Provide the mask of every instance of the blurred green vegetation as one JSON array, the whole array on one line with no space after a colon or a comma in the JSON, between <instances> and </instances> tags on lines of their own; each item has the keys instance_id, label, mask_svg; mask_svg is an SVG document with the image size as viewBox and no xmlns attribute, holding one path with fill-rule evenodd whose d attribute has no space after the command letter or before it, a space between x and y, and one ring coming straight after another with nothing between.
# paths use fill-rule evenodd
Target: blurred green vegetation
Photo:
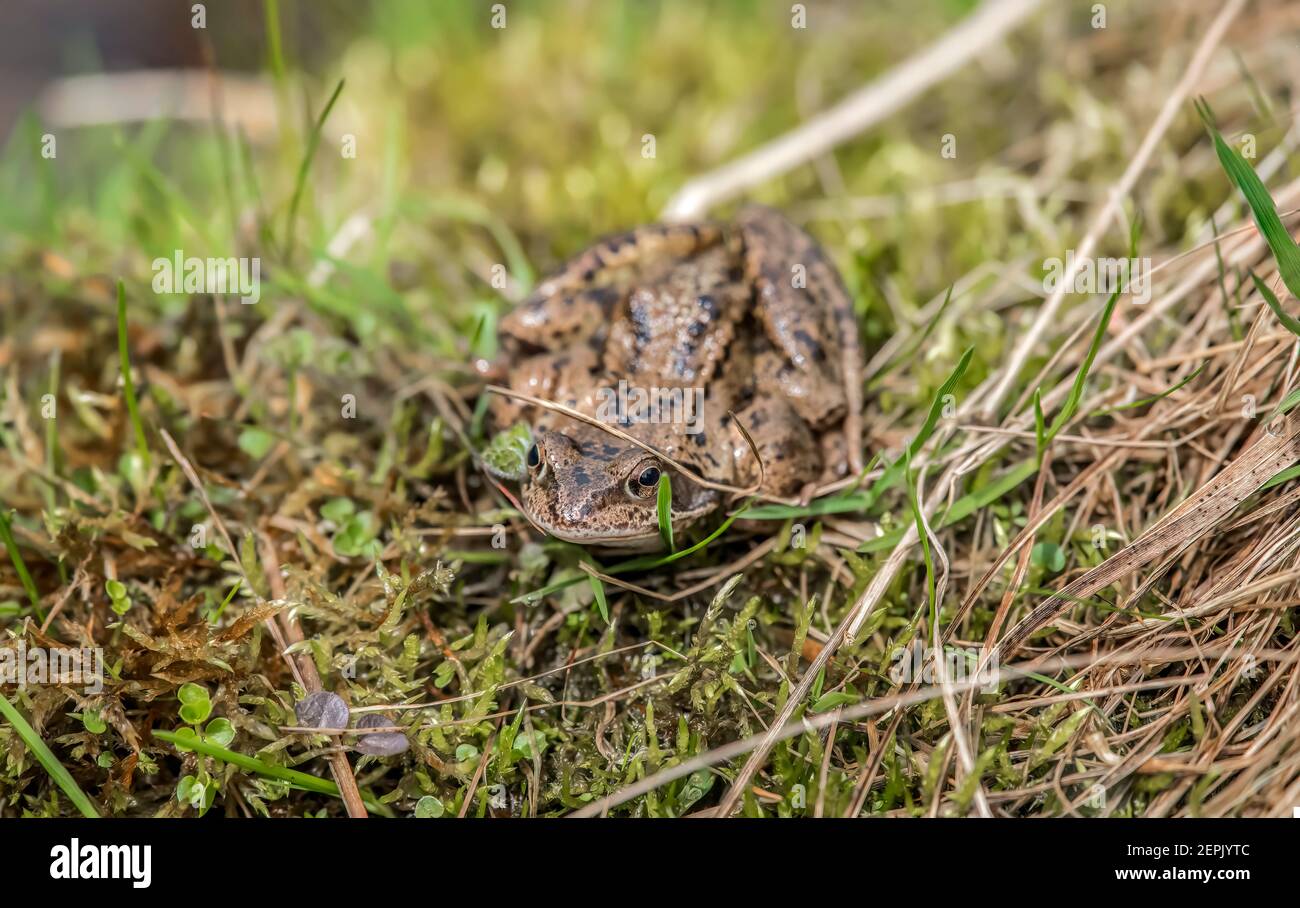
<instances>
[{"instance_id":1,"label":"blurred green vegetation","mask_svg":"<svg viewBox=\"0 0 1300 908\"><path fill-rule=\"evenodd\" d=\"M877 555L843 552L843 590L806 553L789 550L790 525L773 524L778 549L735 597L665 609L583 580L576 548L548 541L491 552L453 530L483 531L512 516L507 509L465 514L459 487L469 456L441 412L409 390L425 377L454 383L471 355L492 356L495 321L542 275L601 235L651 220L682 183L782 134L904 59L976 6L973 1L808 3L808 28L792 29L788 2L509 2L505 29L492 29L490 3L266 4L282 38L278 47L260 21L212 22L217 65L229 40L257 46L279 128L261 132L170 122L56 131L57 157L41 157L45 128L33 113L16 128L0 156L0 323L20 400L6 404L29 411L59 374L102 397L66 396L79 432L49 442L47 466L67 447L66 478L113 509L97 515L35 483L21 458L38 457L13 421L2 428L8 456L0 485L45 596L100 547L121 561L125 628L149 620L164 570L138 553L184 537L205 510L156 438L151 458L132 457L133 429L111 406L118 380L114 280L125 281L131 355L148 420L190 432L213 502L250 532L287 511L304 560L287 577L309 625L307 651L327 677L360 651L370 669L339 683L356 706L449 695L465 698L410 717L418 761L357 763L368 796L420 816L497 811L488 789L505 785L509 812L561 813L764 725L791 687L762 655L798 670L810 628L826 634L874 573ZM1162 63L1140 37L1162 13L1137 1L1108 4L1118 41L1091 32L1085 3L1026 29L906 109L827 156L753 192L807 225L840 266L855 298L869 355L901 329L929 332L873 384L869 455L909 437L968 347L974 350L955 390L960 397L1001 362L1009 345L1007 302L1033 302L1043 260L1076 243L1082 218L1104 195L1145 131L1128 104ZM287 765L319 755L323 740L275 737L302 691L255 675L279 664L256 630L248 641L201 640L207 657L239 666L238 684L205 663L202 678L239 736L233 746L261 776L239 791L254 811L337 811L337 802L281 787ZM918 629L920 571L902 576L810 700L813 713L890 691L888 665ZM48 720L80 782L114 812L183 812L167 784L130 793L114 774L128 747L118 725L95 733L67 722L68 703L46 692L21 705ZM1173 152L1154 165L1140 205L1151 244L1176 247L1203 227L1227 190L1211 159L1193 172ZM932 700L909 713L913 737L887 751L868 811L925 811L948 745L942 704ZM153 258L186 255L262 257L262 301L216 316L206 300L151 291ZM271 590L248 534L237 565L211 541L185 570L183 595L197 597L203 635L244 613ZM1024 525L1032 451L1004 452L972 473L967 493L998 546ZM302 383L332 391L360 388L382 403L345 432L290 405ZM817 789L822 740L811 732L774 751L767 775L785 791ZM1101 557L1057 522L1036 552L1023 589L1042 587L1065 565ZM989 717L980 765L990 786L1023 785L1030 770L1012 764L1011 718ZM680 815L722 786L704 770L633 803L637 814ZM928 326L921 308L972 272L1013 284L991 308L962 293ZM133 679L95 707L122 721L174 692ZM592 703L657 672L671 681L605 726ZM1017 752L1050 757L1076 718L1054 708L1042 713ZM869 509L886 540L913 518L898 490ZM625 645L647 647L536 683L530 673ZM186 763L186 803L204 805L234 774L205 776ZM849 805L857 775L836 762L828 775L827 813ZM510 634L554 616L546 649L525 659ZM59 365L37 339L58 327L81 331ZM1205 138L1190 110L1167 139L1175 153ZM865 766L867 737L841 729L841 752ZM31 814L67 812L50 789L22 802ZM138 756L150 776L173 782L153 761L172 751L150 743ZM340 80L344 86L311 154L313 127ZM788 814L805 810L748 797L747 811ZM230 375L217 338L253 363ZM941 205L926 193L944 185L973 191ZM209 382L218 407L178 398ZM982 633L993 613L981 603L968 627ZM7 780L31 781L31 766L9 765ZM715 546L700 553L703 564L726 564ZM944 135L956 137L956 158L940 156ZM504 289L489 280L499 263L511 277ZM1053 352L1045 348L1026 368L1025 381ZM17 620L28 608L16 599L2 613ZM561 589L541 608L528 593ZM430 595L425 571L449 587ZM450 535L421 537L420 520ZM389 553L377 580L368 559ZM1265 138L1279 130L1247 114ZM1105 245L1123 253L1123 231ZM1056 793L1034 805L1051 813Z\"/></svg>"}]
</instances>

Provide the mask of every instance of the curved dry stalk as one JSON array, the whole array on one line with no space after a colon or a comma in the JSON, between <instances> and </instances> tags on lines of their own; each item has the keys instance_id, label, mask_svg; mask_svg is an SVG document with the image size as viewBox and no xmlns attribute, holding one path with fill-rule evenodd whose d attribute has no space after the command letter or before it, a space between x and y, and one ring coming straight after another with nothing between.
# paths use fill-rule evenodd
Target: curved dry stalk
<instances>
[{"instance_id":1,"label":"curved dry stalk","mask_svg":"<svg viewBox=\"0 0 1300 908\"><path fill-rule=\"evenodd\" d=\"M655 447L640 440L621 429L565 405L543 399L497 385L489 384L484 388L489 392L519 400L544 409L559 413L602 430L659 458L702 487L739 496L749 496L758 492L765 478L765 469L753 439L733 412L727 411L734 423L741 431L759 465L760 475L758 482L750 487L740 487L707 479Z\"/></svg>"},{"instance_id":2,"label":"curved dry stalk","mask_svg":"<svg viewBox=\"0 0 1300 908\"><path fill-rule=\"evenodd\" d=\"M969 738L947 669L938 619L932 625L932 648L931 655L941 692L941 697L949 723L949 728L955 744L961 771L969 777L975 774L975 761ZM950 572L949 560L940 540L936 537L926 516L920 512L918 519L941 569L935 589L933 608L936 619L940 612L947 589ZM982 817L988 818L992 816L984 786L977 778L975 782L974 799L977 810ZM920 471L917 483L917 498L923 499L924 471Z\"/></svg>"},{"instance_id":3,"label":"curved dry stalk","mask_svg":"<svg viewBox=\"0 0 1300 908\"><path fill-rule=\"evenodd\" d=\"M1020 24L1040 6L1043 0L987 0L980 8L920 52L794 130L712 172L688 181L669 201L663 212L664 220L679 221L697 219L719 203L735 197L746 190L820 156L902 108L925 91L957 72L976 56Z\"/></svg>"}]
</instances>

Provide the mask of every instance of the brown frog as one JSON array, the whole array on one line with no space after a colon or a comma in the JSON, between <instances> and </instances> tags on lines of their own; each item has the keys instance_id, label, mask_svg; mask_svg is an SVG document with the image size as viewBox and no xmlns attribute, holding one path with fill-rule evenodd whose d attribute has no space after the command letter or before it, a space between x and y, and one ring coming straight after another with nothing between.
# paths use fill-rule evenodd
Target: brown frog
<instances>
[{"instance_id":1,"label":"brown frog","mask_svg":"<svg viewBox=\"0 0 1300 908\"><path fill-rule=\"evenodd\" d=\"M751 435L763 463L761 494L780 498L808 492L818 481L861 469L859 430L860 347L851 302L835 268L809 236L771 209L750 207L729 224L655 224L603 240L568 262L500 323L510 389L566 406L620 429L713 483L749 487L761 477L752 449L727 413L732 410ZM718 508L728 494L694 481L658 457L602 429L553 411L499 395L493 402L493 419L501 428L525 420L533 431L519 500L532 521L557 538L594 545L649 549L658 545L657 491L661 475L669 475L675 533Z\"/></svg>"}]
</instances>

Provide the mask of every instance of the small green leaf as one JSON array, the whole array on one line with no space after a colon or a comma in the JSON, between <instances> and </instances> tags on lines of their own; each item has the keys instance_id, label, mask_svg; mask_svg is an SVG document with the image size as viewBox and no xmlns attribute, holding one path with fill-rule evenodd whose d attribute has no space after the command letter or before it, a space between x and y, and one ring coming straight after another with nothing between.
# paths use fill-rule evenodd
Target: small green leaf
<instances>
[{"instance_id":1,"label":"small green leaf","mask_svg":"<svg viewBox=\"0 0 1300 908\"><path fill-rule=\"evenodd\" d=\"M228 747L235 737L235 730L227 718L217 718L210 721L204 730L204 737L223 747Z\"/></svg>"},{"instance_id":2,"label":"small green leaf","mask_svg":"<svg viewBox=\"0 0 1300 908\"><path fill-rule=\"evenodd\" d=\"M445 810L444 806L440 800L433 796L427 795L420 798L415 805L414 814L415 818L438 818L444 815Z\"/></svg>"},{"instance_id":3,"label":"small green leaf","mask_svg":"<svg viewBox=\"0 0 1300 908\"><path fill-rule=\"evenodd\" d=\"M482 462L489 473L502 479L515 482L522 481L527 474L526 455L533 443L531 431L527 424L520 422L493 437L482 453Z\"/></svg>"},{"instance_id":4,"label":"small green leaf","mask_svg":"<svg viewBox=\"0 0 1300 908\"><path fill-rule=\"evenodd\" d=\"M88 732L98 735L106 731L107 726L103 720L99 710L93 709L88 709L83 712L82 717L82 723Z\"/></svg>"},{"instance_id":5,"label":"small green leaf","mask_svg":"<svg viewBox=\"0 0 1300 908\"><path fill-rule=\"evenodd\" d=\"M715 776L708 768L695 771L689 776L678 797L678 810L683 813L708 793L715 783Z\"/></svg>"},{"instance_id":6,"label":"small green leaf","mask_svg":"<svg viewBox=\"0 0 1300 908\"><path fill-rule=\"evenodd\" d=\"M609 610L603 583L598 577L588 574L588 579L595 598L596 603L603 621L608 625L610 622Z\"/></svg>"},{"instance_id":7,"label":"small green leaf","mask_svg":"<svg viewBox=\"0 0 1300 908\"><path fill-rule=\"evenodd\" d=\"M182 727L175 732L175 738L174 745L178 751L185 752L192 752L195 748L190 745L199 741L198 733L192 727Z\"/></svg>"},{"instance_id":8,"label":"small green leaf","mask_svg":"<svg viewBox=\"0 0 1300 908\"><path fill-rule=\"evenodd\" d=\"M191 725L198 725L205 721L211 713L212 707L207 690L199 685L189 682L182 686L178 692L178 698L182 704L179 714L183 721Z\"/></svg>"},{"instance_id":9,"label":"small green leaf","mask_svg":"<svg viewBox=\"0 0 1300 908\"><path fill-rule=\"evenodd\" d=\"M275 441L275 437L265 430L255 427L246 427L238 437L238 447L251 458L260 460L268 453Z\"/></svg>"},{"instance_id":10,"label":"small green leaf","mask_svg":"<svg viewBox=\"0 0 1300 908\"><path fill-rule=\"evenodd\" d=\"M180 707L179 714L182 720L192 725L196 725L200 724L207 719L211 712L211 703L206 701L200 704L188 704Z\"/></svg>"},{"instance_id":11,"label":"small green leaf","mask_svg":"<svg viewBox=\"0 0 1300 908\"><path fill-rule=\"evenodd\" d=\"M351 499L344 497L335 497L320 507L320 515L324 518L341 525L356 511L356 505Z\"/></svg>"},{"instance_id":12,"label":"small green leaf","mask_svg":"<svg viewBox=\"0 0 1300 908\"><path fill-rule=\"evenodd\" d=\"M1052 542L1044 541L1036 544L1031 551L1031 560L1037 565L1052 573L1058 573L1065 568L1066 560L1066 555L1060 546Z\"/></svg>"},{"instance_id":13,"label":"small green leaf","mask_svg":"<svg viewBox=\"0 0 1300 908\"><path fill-rule=\"evenodd\" d=\"M857 695L844 691L833 691L822 695L811 707L811 713L819 713L828 711L837 707L856 702L858 699Z\"/></svg>"},{"instance_id":14,"label":"small green leaf","mask_svg":"<svg viewBox=\"0 0 1300 908\"><path fill-rule=\"evenodd\" d=\"M187 682L178 689L177 695L179 700L184 704L204 702L209 701L209 695L207 690L198 684L191 682Z\"/></svg>"}]
</instances>

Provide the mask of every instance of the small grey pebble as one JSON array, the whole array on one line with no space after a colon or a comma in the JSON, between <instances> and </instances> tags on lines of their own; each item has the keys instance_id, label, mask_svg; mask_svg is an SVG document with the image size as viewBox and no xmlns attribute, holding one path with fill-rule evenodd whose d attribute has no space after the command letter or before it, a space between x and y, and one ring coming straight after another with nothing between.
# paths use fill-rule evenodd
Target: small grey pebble
<instances>
[{"instance_id":1,"label":"small grey pebble","mask_svg":"<svg viewBox=\"0 0 1300 908\"><path fill-rule=\"evenodd\" d=\"M399 732L380 732L361 737L355 744L355 749L362 753L377 756L391 756L403 753L410 747L406 735ZM393 726L396 721L391 717L368 712L357 721L356 728L363 728Z\"/></svg>"},{"instance_id":2,"label":"small grey pebble","mask_svg":"<svg viewBox=\"0 0 1300 908\"><path fill-rule=\"evenodd\" d=\"M326 691L319 691L309 695L295 705L295 712L299 722L303 727L324 728L346 728L349 720L349 710L343 699L336 694Z\"/></svg>"}]
</instances>

